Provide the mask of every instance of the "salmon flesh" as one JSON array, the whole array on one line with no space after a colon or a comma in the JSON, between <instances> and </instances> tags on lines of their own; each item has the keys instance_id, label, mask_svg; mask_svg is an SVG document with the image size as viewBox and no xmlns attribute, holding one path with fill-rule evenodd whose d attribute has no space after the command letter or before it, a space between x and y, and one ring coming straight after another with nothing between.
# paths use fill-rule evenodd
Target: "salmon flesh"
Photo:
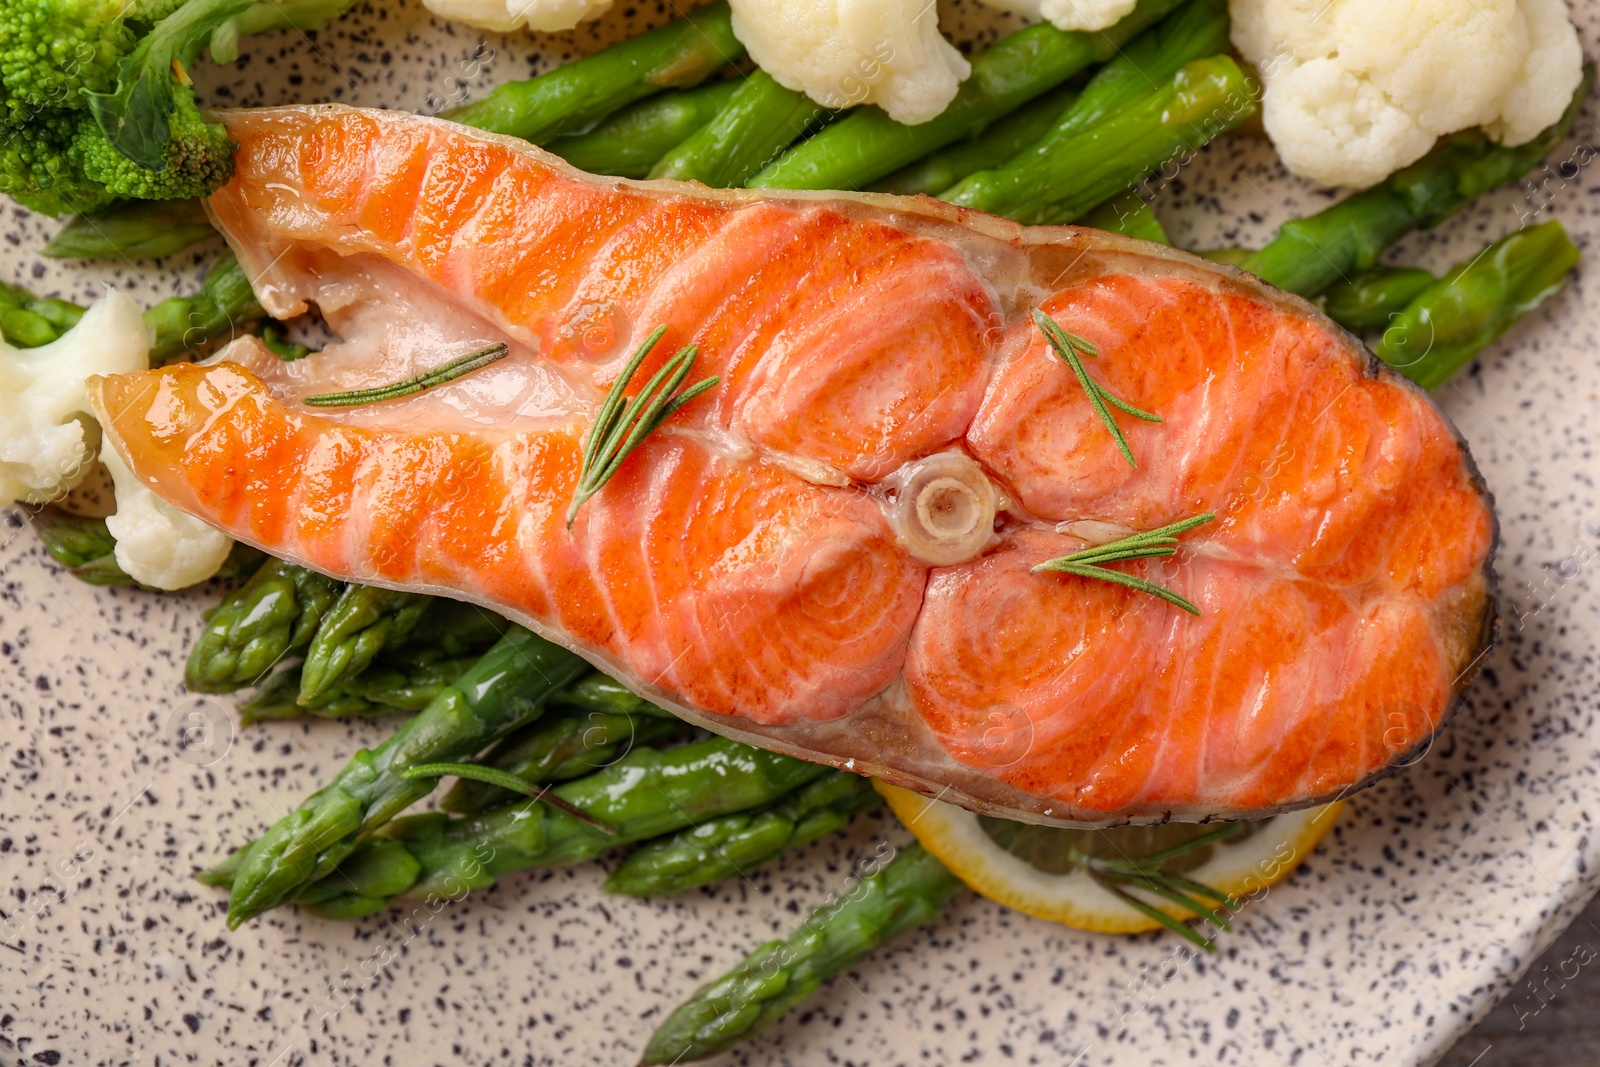
<instances>
[{"instance_id":1,"label":"salmon flesh","mask_svg":"<svg viewBox=\"0 0 1600 1067\"><path fill-rule=\"evenodd\" d=\"M276 555L345 580L456 597L485 605L572 649L640 693L721 734L879 777L979 811L1062 826L1263 816L1347 793L1425 751L1492 638L1494 512L1462 442L1435 405L1312 307L1236 271L1160 246L1076 227L1027 228L918 197L740 191L589 176L524 143L409 114L319 105L226 113L238 169L209 206L270 314L286 319L316 307L340 340L309 358L287 363L247 336L208 361L95 380L91 395L112 445L164 500ZM699 346L692 381L715 373L721 382L653 432L567 526L590 423L637 345L665 325L633 388L684 345ZM1108 580L1031 569L1041 562L1207 512L1216 519L1182 536L1178 555L1111 564L1187 597L1201 615ZM1099 350L1082 361L1105 390L1163 421L1117 417L1138 465L1125 460L1082 386L1030 317L1036 307ZM307 406L306 396L388 385L501 342L509 357L406 398L343 408Z\"/></svg>"}]
</instances>

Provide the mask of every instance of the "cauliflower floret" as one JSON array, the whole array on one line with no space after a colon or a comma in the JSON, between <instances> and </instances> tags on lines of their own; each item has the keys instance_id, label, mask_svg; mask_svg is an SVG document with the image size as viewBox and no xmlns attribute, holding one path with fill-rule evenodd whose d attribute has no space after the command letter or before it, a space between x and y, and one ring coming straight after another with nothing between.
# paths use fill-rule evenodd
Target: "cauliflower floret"
<instances>
[{"instance_id":1,"label":"cauliflower floret","mask_svg":"<svg viewBox=\"0 0 1600 1067\"><path fill-rule=\"evenodd\" d=\"M522 27L536 31L553 32L571 29L580 23L597 17L610 8L612 0L424 0L424 6L441 17L495 32L508 32Z\"/></svg>"},{"instance_id":2,"label":"cauliflower floret","mask_svg":"<svg viewBox=\"0 0 1600 1067\"><path fill-rule=\"evenodd\" d=\"M927 0L731 0L733 30L754 61L784 87L804 92L822 106L836 109L864 103L876 104L897 121L909 124L925 122L943 112L970 71L969 63L939 33L935 5Z\"/></svg>"},{"instance_id":3,"label":"cauliflower floret","mask_svg":"<svg viewBox=\"0 0 1600 1067\"><path fill-rule=\"evenodd\" d=\"M1044 19L1062 31L1097 31L1109 27L1122 19L1134 10L1137 0L983 0L988 6L1017 13L1034 20Z\"/></svg>"},{"instance_id":4,"label":"cauliflower floret","mask_svg":"<svg viewBox=\"0 0 1600 1067\"><path fill-rule=\"evenodd\" d=\"M85 382L92 375L133 373L148 367L149 337L139 306L126 294L109 288L70 331L48 345L20 351L0 340L0 505L20 502L39 503L62 496L76 486L92 467L101 434L89 411ZM118 511L105 521L116 541L115 557L124 572L142 584L163 589L179 588L208 578L220 568L232 545L228 537L197 519L170 508L133 476L119 456L107 448L102 457L113 478Z\"/></svg>"},{"instance_id":5,"label":"cauliflower floret","mask_svg":"<svg viewBox=\"0 0 1600 1067\"><path fill-rule=\"evenodd\" d=\"M1266 88L1262 121L1290 170L1326 184L1367 187L1424 155L1440 135L1479 125L1513 145L1529 140L1560 116L1581 77L1581 50L1561 0L1231 0L1232 40L1241 53L1261 71Z\"/></svg>"},{"instance_id":6,"label":"cauliflower floret","mask_svg":"<svg viewBox=\"0 0 1600 1067\"><path fill-rule=\"evenodd\" d=\"M89 375L133 372L147 367L148 341L139 306L126 294L110 290L85 313L80 322L54 343L21 351L0 340L0 505L22 502L39 503L62 496L81 481L94 459L98 433L89 412L84 383Z\"/></svg>"},{"instance_id":7,"label":"cauliflower floret","mask_svg":"<svg viewBox=\"0 0 1600 1067\"><path fill-rule=\"evenodd\" d=\"M226 559L233 543L226 535L197 518L171 507L138 480L114 448L105 448L101 458L112 477L117 504L116 513L106 518L106 527L116 540L114 556L123 571L145 586L167 590L177 589L198 583L214 575Z\"/></svg>"}]
</instances>

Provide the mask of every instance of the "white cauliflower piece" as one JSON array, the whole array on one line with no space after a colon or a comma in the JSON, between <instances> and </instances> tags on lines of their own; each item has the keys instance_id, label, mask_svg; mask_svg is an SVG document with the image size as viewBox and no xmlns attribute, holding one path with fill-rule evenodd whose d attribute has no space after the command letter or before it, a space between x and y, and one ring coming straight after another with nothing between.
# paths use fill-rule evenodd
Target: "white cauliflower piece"
<instances>
[{"instance_id":1,"label":"white cauliflower piece","mask_svg":"<svg viewBox=\"0 0 1600 1067\"><path fill-rule=\"evenodd\" d=\"M908 124L926 122L942 112L970 72L970 64L939 34L936 5L930 0L731 0L733 30L754 61L784 87L805 93L822 106L837 109L865 103L876 104L897 121Z\"/></svg>"},{"instance_id":2,"label":"white cauliflower piece","mask_svg":"<svg viewBox=\"0 0 1600 1067\"><path fill-rule=\"evenodd\" d=\"M520 28L545 32L556 32L570 29L582 22L598 17L611 7L612 0L423 0L425 8L442 17L495 32L507 32Z\"/></svg>"},{"instance_id":3,"label":"white cauliflower piece","mask_svg":"<svg viewBox=\"0 0 1600 1067\"><path fill-rule=\"evenodd\" d=\"M17 502L40 503L60 497L80 483L95 459L98 431L90 415L84 383L90 375L134 372L146 368L149 343L139 306L125 293L110 290L85 313L81 321L57 341L34 349L18 349L0 340L0 506Z\"/></svg>"},{"instance_id":4,"label":"white cauliflower piece","mask_svg":"<svg viewBox=\"0 0 1600 1067\"><path fill-rule=\"evenodd\" d=\"M143 585L164 590L180 589L214 576L228 556L233 542L223 533L199 519L170 506L138 480L114 448L106 448L101 458L112 477L117 504L116 513L106 518L106 526L115 539L114 557L123 571Z\"/></svg>"},{"instance_id":5,"label":"white cauliflower piece","mask_svg":"<svg viewBox=\"0 0 1600 1067\"><path fill-rule=\"evenodd\" d=\"M1232 40L1243 56L1261 71L1265 87L1263 122L1286 165L1294 172L1329 185L1368 187L1424 155L1440 135L1479 125L1513 145L1528 141L1560 116L1581 77L1581 50L1562 0L1244 0L1231 0Z\"/></svg>"},{"instance_id":6,"label":"white cauliflower piece","mask_svg":"<svg viewBox=\"0 0 1600 1067\"><path fill-rule=\"evenodd\" d=\"M1109 27L1125 18L1136 6L1137 0L983 0L988 6L1017 13L1033 20L1044 20L1064 31L1098 31Z\"/></svg>"}]
</instances>

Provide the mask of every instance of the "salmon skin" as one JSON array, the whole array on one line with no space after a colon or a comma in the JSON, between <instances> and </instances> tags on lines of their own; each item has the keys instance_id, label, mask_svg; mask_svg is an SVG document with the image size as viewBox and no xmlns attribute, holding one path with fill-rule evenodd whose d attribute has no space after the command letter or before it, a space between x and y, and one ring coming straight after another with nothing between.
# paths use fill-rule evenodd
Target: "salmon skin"
<instances>
[{"instance_id":1,"label":"salmon skin","mask_svg":"<svg viewBox=\"0 0 1600 1067\"><path fill-rule=\"evenodd\" d=\"M1310 306L1231 269L1159 246L1081 228L1027 228L918 197L737 191L589 176L526 144L407 114L318 106L224 113L238 150L235 177L209 204L270 314L286 319L315 305L341 340L308 359L286 363L246 337L206 362L96 380L92 400L113 446L162 498L251 544L341 579L452 596L487 605L576 651L642 694L721 734L890 780L982 812L1057 825L1257 817L1345 794L1423 752L1490 644L1495 516L1463 443L1433 403ZM658 324L668 329L636 379L640 382L683 344L700 346L692 380L715 373L722 383L676 413L566 525L589 425L635 347ZM1209 511L1217 519L1184 535L1178 556L1114 564L1189 598L1201 615L1106 580L1032 570L1040 562ZM1036 307L1099 349L1083 362L1106 390L1164 421L1118 417L1138 466L1124 459L1083 389L1029 316ZM511 355L471 374L405 398L346 408L308 407L306 396L390 384L499 342Z\"/></svg>"}]
</instances>

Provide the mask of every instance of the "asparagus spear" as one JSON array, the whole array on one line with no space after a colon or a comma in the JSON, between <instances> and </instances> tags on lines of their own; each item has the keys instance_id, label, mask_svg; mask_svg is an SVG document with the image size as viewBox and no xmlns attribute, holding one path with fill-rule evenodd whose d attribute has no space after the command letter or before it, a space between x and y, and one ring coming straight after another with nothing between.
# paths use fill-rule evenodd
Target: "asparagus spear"
<instances>
[{"instance_id":1,"label":"asparagus spear","mask_svg":"<svg viewBox=\"0 0 1600 1067\"><path fill-rule=\"evenodd\" d=\"M831 771L767 808L728 814L648 843L628 856L606 881L604 888L609 892L637 896L668 895L749 872L788 849L797 848L846 826L857 814L881 802L869 779L846 772Z\"/></svg>"},{"instance_id":2,"label":"asparagus spear","mask_svg":"<svg viewBox=\"0 0 1600 1067\"><path fill-rule=\"evenodd\" d=\"M929 153L982 133L992 122L1058 85L1093 63L1109 59L1119 47L1175 9L1182 0L1140 0L1134 10L1116 25L1099 33L1063 32L1046 23L1029 26L971 57L972 72L943 113L928 122L912 126L896 123L878 108L860 108L794 148L749 181L751 187L787 189L862 189Z\"/></svg>"},{"instance_id":3,"label":"asparagus spear","mask_svg":"<svg viewBox=\"0 0 1600 1067\"><path fill-rule=\"evenodd\" d=\"M1079 218L1078 224L1170 246L1171 241L1150 206L1131 189L1107 201Z\"/></svg>"},{"instance_id":4,"label":"asparagus spear","mask_svg":"<svg viewBox=\"0 0 1600 1067\"><path fill-rule=\"evenodd\" d=\"M1480 131L1465 131L1451 136L1416 164L1318 214L1285 224L1271 243L1245 260L1243 267L1273 285L1304 296L1315 296L1358 271L1372 267L1385 249L1416 228L1433 226L1479 194L1522 177L1567 137L1591 89L1595 70L1588 67L1562 118L1531 141L1516 147L1499 146Z\"/></svg>"},{"instance_id":5,"label":"asparagus spear","mask_svg":"<svg viewBox=\"0 0 1600 1067\"><path fill-rule=\"evenodd\" d=\"M761 805L826 773L824 767L717 737L665 751L640 747L600 772L553 787L549 792L566 804L610 826L616 833L609 835L563 811L527 799L476 815L455 819L439 812L397 820L318 884L307 887L297 900L330 917L351 917L379 910L401 896L454 895L467 888L483 888L502 874L532 867L565 866L584 862L617 845L670 833L698 821ZM403 842L406 855L386 851L392 862L366 854L394 841ZM415 872L403 889L396 865ZM214 881L227 876L220 870L206 876Z\"/></svg>"},{"instance_id":6,"label":"asparagus spear","mask_svg":"<svg viewBox=\"0 0 1600 1067\"><path fill-rule=\"evenodd\" d=\"M531 785L565 781L587 775L612 763L636 746L652 745L682 733L686 729L682 723L662 716L594 712L560 715L530 725L505 737L477 762L493 769L504 771ZM458 814L477 814L517 800L517 793L480 780L460 779L441 801L442 809ZM559 701L559 694L552 697L552 705Z\"/></svg>"},{"instance_id":7,"label":"asparagus spear","mask_svg":"<svg viewBox=\"0 0 1600 1067\"><path fill-rule=\"evenodd\" d=\"M1415 298L1384 333L1375 350L1377 355L1425 388L1438 388L1514 322L1564 287L1567 273L1576 265L1580 254L1558 221L1552 220L1514 232L1457 266Z\"/></svg>"},{"instance_id":8,"label":"asparagus spear","mask_svg":"<svg viewBox=\"0 0 1600 1067\"><path fill-rule=\"evenodd\" d=\"M299 700L301 671L299 663L271 674L248 700L238 704L242 725L248 726L260 721L308 717L333 718L355 715L372 715L421 710L474 664L476 657L450 659L435 654L418 656L407 662L382 662L348 678L308 704Z\"/></svg>"},{"instance_id":9,"label":"asparagus spear","mask_svg":"<svg viewBox=\"0 0 1600 1067\"><path fill-rule=\"evenodd\" d=\"M42 250L43 255L53 258L84 259L153 259L177 253L216 234L199 200L179 200L175 201L141 201L114 208L98 214L74 217Z\"/></svg>"},{"instance_id":10,"label":"asparagus spear","mask_svg":"<svg viewBox=\"0 0 1600 1067\"><path fill-rule=\"evenodd\" d=\"M511 135L540 145L561 134L583 130L623 107L664 89L694 86L743 54L743 48L732 33L730 9L722 0L675 21L537 77L500 86L482 99L442 113L443 117L490 132Z\"/></svg>"},{"instance_id":11,"label":"asparagus spear","mask_svg":"<svg viewBox=\"0 0 1600 1067\"><path fill-rule=\"evenodd\" d=\"M977 173L940 197L954 204L995 212L1028 224L1067 223L1126 188L1170 158L1197 147L1254 114L1256 104L1246 77L1230 57L1217 56L1190 62L1155 90L1085 129L1055 141L1045 155L1024 153L1021 162L1000 170Z\"/></svg>"},{"instance_id":12,"label":"asparagus spear","mask_svg":"<svg viewBox=\"0 0 1600 1067\"><path fill-rule=\"evenodd\" d=\"M198 293L191 297L172 297L149 309L144 316L146 325L153 330L153 341L149 357L152 365L159 365L243 328L244 324L266 317L236 256L229 250L219 257L208 270Z\"/></svg>"},{"instance_id":13,"label":"asparagus spear","mask_svg":"<svg viewBox=\"0 0 1600 1067\"><path fill-rule=\"evenodd\" d=\"M789 939L766 942L725 976L702 986L691 999L676 1009L653 1035L641 1060L641 1064L667 1064L709 1058L759 1031L810 995L823 980L849 967L880 944L904 932L935 920L945 902L963 885L935 858L915 844L900 851L889 863L865 877L846 897L815 910Z\"/></svg>"},{"instance_id":14,"label":"asparagus spear","mask_svg":"<svg viewBox=\"0 0 1600 1067\"><path fill-rule=\"evenodd\" d=\"M903 195L934 194L951 187L970 174L1005 161L1046 134L1058 117L1077 97L1077 90L1070 87L1059 87L1039 96L999 119L978 135L930 154L881 180L872 187L878 191Z\"/></svg>"},{"instance_id":15,"label":"asparagus spear","mask_svg":"<svg viewBox=\"0 0 1600 1067\"><path fill-rule=\"evenodd\" d=\"M203 631L189 654L185 678L189 688L202 692L230 692L256 681L289 652L308 644L325 613L332 607L343 585L325 576L276 559L267 561L246 583L223 600L208 616Z\"/></svg>"},{"instance_id":16,"label":"asparagus spear","mask_svg":"<svg viewBox=\"0 0 1600 1067\"><path fill-rule=\"evenodd\" d=\"M33 516L32 523L49 553L76 577L92 585L132 584L133 579L123 572L113 556L115 541L107 528L104 519L73 514L52 506ZM214 577L228 579L259 570L266 557L256 549L236 542L227 558Z\"/></svg>"},{"instance_id":17,"label":"asparagus spear","mask_svg":"<svg viewBox=\"0 0 1600 1067\"><path fill-rule=\"evenodd\" d=\"M346 587L335 604L329 609L309 644L301 671L300 701L310 704L339 684L344 677L362 672L385 647L401 643L418 623L433 599L426 595L353 584Z\"/></svg>"},{"instance_id":18,"label":"asparagus spear","mask_svg":"<svg viewBox=\"0 0 1600 1067\"><path fill-rule=\"evenodd\" d=\"M726 79L696 88L662 92L621 110L586 132L559 136L548 142L546 148L579 169L598 174L644 179L659 159L715 117L742 82L737 79Z\"/></svg>"},{"instance_id":19,"label":"asparagus spear","mask_svg":"<svg viewBox=\"0 0 1600 1067\"><path fill-rule=\"evenodd\" d=\"M447 658L481 654L504 634L511 624L508 620L477 605L443 598L429 598L429 606L408 636L402 648L419 648L433 650Z\"/></svg>"},{"instance_id":20,"label":"asparagus spear","mask_svg":"<svg viewBox=\"0 0 1600 1067\"><path fill-rule=\"evenodd\" d=\"M648 715L671 718L671 713L634 694L619 683L599 672L592 672L571 685L565 687L551 698L558 705L578 710L606 714Z\"/></svg>"},{"instance_id":21,"label":"asparagus spear","mask_svg":"<svg viewBox=\"0 0 1600 1067\"><path fill-rule=\"evenodd\" d=\"M85 310L80 306L58 299L37 297L19 287L0 284L0 333L6 342L20 348L40 347L56 340L78 322Z\"/></svg>"},{"instance_id":22,"label":"asparagus spear","mask_svg":"<svg viewBox=\"0 0 1600 1067\"><path fill-rule=\"evenodd\" d=\"M1375 266L1331 286L1323 295L1323 307L1328 316L1352 332L1359 333L1386 328L1393 316L1404 309L1436 280L1430 272L1417 268Z\"/></svg>"},{"instance_id":23,"label":"asparagus spear","mask_svg":"<svg viewBox=\"0 0 1600 1067\"><path fill-rule=\"evenodd\" d=\"M234 875L227 923L233 927L292 898L304 886L328 873L356 848L358 835L367 835L434 788L435 780L404 778L404 772L413 765L466 759L510 730L539 717L549 694L587 669L580 657L514 626L476 664L375 750L360 750L328 786L318 791L251 845Z\"/></svg>"},{"instance_id":24,"label":"asparagus spear","mask_svg":"<svg viewBox=\"0 0 1600 1067\"><path fill-rule=\"evenodd\" d=\"M649 177L699 181L713 187L737 187L756 174L831 113L804 94L784 87L763 70L758 69L745 78L736 92L714 118L661 158L651 171Z\"/></svg>"},{"instance_id":25,"label":"asparagus spear","mask_svg":"<svg viewBox=\"0 0 1600 1067\"><path fill-rule=\"evenodd\" d=\"M987 184L1004 183L1000 175L1035 174L1022 166L1033 159L1053 160L1053 166L1060 166L1059 147L1168 82L1188 63L1227 51L1229 22L1225 7L1217 0L1192 0L1138 37L1097 72L1071 106L1060 113L1050 128L1038 139L989 171L979 171L940 197L970 196ZM1004 192L989 189L986 194L1015 206L1036 195L1037 187L1024 185Z\"/></svg>"}]
</instances>

